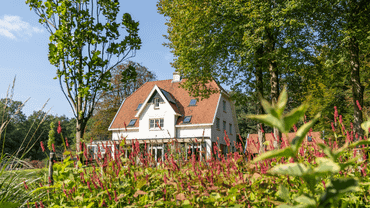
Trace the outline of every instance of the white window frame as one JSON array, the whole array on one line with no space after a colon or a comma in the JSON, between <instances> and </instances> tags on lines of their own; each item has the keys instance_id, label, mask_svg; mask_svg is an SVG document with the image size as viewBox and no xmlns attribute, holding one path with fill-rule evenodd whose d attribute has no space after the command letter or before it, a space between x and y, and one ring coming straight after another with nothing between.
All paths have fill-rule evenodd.
<instances>
[{"instance_id":1,"label":"white window frame","mask_svg":"<svg viewBox=\"0 0 370 208\"><path fill-rule=\"evenodd\" d=\"M164 126L164 118L151 118L153 119L149 119L149 129L151 130L160 129L158 125L157 127L157 121L161 128L165 127ZM154 123L153 126L151 126L151 121L155 122Z\"/></svg>"},{"instance_id":2,"label":"white window frame","mask_svg":"<svg viewBox=\"0 0 370 208\"><path fill-rule=\"evenodd\" d=\"M160 104L159 99L160 98L154 98L153 101L154 104L154 108L159 108L159 102Z\"/></svg>"}]
</instances>

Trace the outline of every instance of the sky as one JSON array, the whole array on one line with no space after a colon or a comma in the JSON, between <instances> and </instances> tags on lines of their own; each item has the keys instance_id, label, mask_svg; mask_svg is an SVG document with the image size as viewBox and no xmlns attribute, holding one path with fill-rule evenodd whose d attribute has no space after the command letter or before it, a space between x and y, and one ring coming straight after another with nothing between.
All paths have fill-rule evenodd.
<instances>
[{"instance_id":1,"label":"sky","mask_svg":"<svg viewBox=\"0 0 370 208\"><path fill-rule=\"evenodd\" d=\"M38 21L38 16L25 4L25 0L7 0L2 2L0 9L0 98L5 98L8 87L12 84L14 77L16 77L13 100L25 102L30 97L22 111L28 116L34 112L40 110L47 100L50 99L45 108L44 111L50 110L50 114L69 117L73 117L72 110L62 92L58 80L53 79L56 75L56 68L49 63L47 56L48 52L49 34L43 26ZM157 80L172 79L172 73L176 70L169 65L174 60L169 48L162 45L168 41L163 37L167 32L166 20L164 16L158 13L155 0L120 0L120 11L118 21L124 12L130 13L134 21L139 21L139 35L142 41L142 48L136 52L136 56L130 60L137 62L146 67L157 75Z\"/></svg>"}]
</instances>

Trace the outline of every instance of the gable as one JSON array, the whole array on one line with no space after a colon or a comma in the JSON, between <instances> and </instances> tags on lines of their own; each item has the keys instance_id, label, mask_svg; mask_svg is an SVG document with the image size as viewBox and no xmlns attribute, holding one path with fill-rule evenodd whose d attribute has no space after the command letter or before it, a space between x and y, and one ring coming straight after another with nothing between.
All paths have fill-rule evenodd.
<instances>
[{"instance_id":1,"label":"gable","mask_svg":"<svg viewBox=\"0 0 370 208\"><path fill-rule=\"evenodd\" d=\"M157 81L148 82L143 85L136 91L126 99L117 113L115 119L113 120L109 129L119 129L124 128L124 123L128 124L131 119L138 118L134 116L138 113L137 106L142 103L141 109L145 107L145 102L150 95L147 103L151 101L154 97L159 96L167 101L175 112L180 115L175 124L181 124L185 116L192 116L191 123L194 124L198 124L213 123L213 119L216 111L217 104L220 94L218 93L213 94L207 99L199 100L196 104L196 106L190 106L191 99L193 99L186 90L180 87L180 85L184 80L180 82L172 82L172 80L163 80ZM216 82L214 81L208 84L212 89L220 89ZM163 97L156 91L151 96L150 94L156 85L162 93ZM138 127L140 122L136 122L134 126Z\"/></svg>"},{"instance_id":2,"label":"gable","mask_svg":"<svg viewBox=\"0 0 370 208\"><path fill-rule=\"evenodd\" d=\"M150 98L149 97L148 103L153 103L154 98L158 98L159 100L159 102L164 102L164 101L160 95L156 90Z\"/></svg>"}]
</instances>

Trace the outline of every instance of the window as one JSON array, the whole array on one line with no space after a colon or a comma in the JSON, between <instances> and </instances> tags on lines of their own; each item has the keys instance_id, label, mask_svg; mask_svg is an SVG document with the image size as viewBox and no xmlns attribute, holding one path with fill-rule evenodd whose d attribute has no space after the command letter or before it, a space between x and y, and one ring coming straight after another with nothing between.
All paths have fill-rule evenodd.
<instances>
[{"instance_id":1,"label":"window","mask_svg":"<svg viewBox=\"0 0 370 208\"><path fill-rule=\"evenodd\" d=\"M189 106L195 106L196 104L196 99L191 99Z\"/></svg>"},{"instance_id":2,"label":"window","mask_svg":"<svg viewBox=\"0 0 370 208\"><path fill-rule=\"evenodd\" d=\"M141 108L142 104L141 102L139 105L138 103L138 106L136 110L139 110Z\"/></svg>"},{"instance_id":3,"label":"window","mask_svg":"<svg viewBox=\"0 0 370 208\"><path fill-rule=\"evenodd\" d=\"M220 127L220 119L218 118L216 118L216 129L218 129L219 131Z\"/></svg>"},{"instance_id":4,"label":"window","mask_svg":"<svg viewBox=\"0 0 370 208\"><path fill-rule=\"evenodd\" d=\"M190 123L191 117L193 116L186 116L183 121L183 123Z\"/></svg>"},{"instance_id":5,"label":"window","mask_svg":"<svg viewBox=\"0 0 370 208\"><path fill-rule=\"evenodd\" d=\"M159 98L154 98L153 103L154 103L154 107L157 108L159 107Z\"/></svg>"},{"instance_id":6,"label":"window","mask_svg":"<svg viewBox=\"0 0 370 208\"><path fill-rule=\"evenodd\" d=\"M223 121L223 131L226 131L226 121Z\"/></svg>"},{"instance_id":7,"label":"window","mask_svg":"<svg viewBox=\"0 0 370 208\"><path fill-rule=\"evenodd\" d=\"M162 128L164 127L164 119L162 118L159 119L150 119L149 121L149 125L150 129L156 129L158 128L159 130L159 125L161 129Z\"/></svg>"},{"instance_id":8,"label":"window","mask_svg":"<svg viewBox=\"0 0 370 208\"><path fill-rule=\"evenodd\" d=\"M229 124L229 134L232 135L232 124Z\"/></svg>"},{"instance_id":9,"label":"window","mask_svg":"<svg viewBox=\"0 0 370 208\"><path fill-rule=\"evenodd\" d=\"M130 126L134 126L137 119L131 119L129 124L127 125Z\"/></svg>"},{"instance_id":10,"label":"window","mask_svg":"<svg viewBox=\"0 0 370 208\"><path fill-rule=\"evenodd\" d=\"M226 112L226 102L227 101L223 100L223 111Z\"/></svg>"},{"instance_id":11,"label":"window","mask_svg":"<svg viewBox=\"0 0 370 208\"><path fill-rule=\"evenodd\" d=\"M311 136L307 136L307 140L308 142L312 142L312 137Z\"/></svg>"}]
</instances>

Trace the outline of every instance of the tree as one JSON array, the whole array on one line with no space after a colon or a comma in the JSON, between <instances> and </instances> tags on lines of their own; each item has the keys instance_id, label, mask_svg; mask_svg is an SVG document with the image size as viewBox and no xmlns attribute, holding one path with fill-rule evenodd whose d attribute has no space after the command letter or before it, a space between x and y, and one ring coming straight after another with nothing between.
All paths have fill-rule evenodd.
<instances>
[{"instance_id":1,"label":"tree","mask_svg":"<svg viewBox=\"0 0 370 208\"><path fill-rule=\"evenodd\" d=\"M327 66L341 66L341 69L350 74L350 83L352 91L352 100L354 124L354 132L363 137L363 131L360 126L363 121L362 111L364 94L365 87L364 86L365 79L361 79L361 70L369 70L367 63L369 55L369 36L368 29L370 26L370 5L367 0L350 0L346 1L326 0L324 1L310 1L306 8L312 12L308 19L310 24L317 32L319 41L316 46L327 46L331 49L331 53L326 62Z\"/></svg>"},{"instance_id":2,"label":"tree","mask_svg":"<svg viewBox=\"0 0 370 208\"><path fill-rule=\"evenodd\" d=\"M95 105L99 99L102 92L110 89L109 82L111 76L110 71L112 69L128 57L133 56L135 51L141 48L141 40L138 35L138 27L139 23L132 20L131 15L127 13L123 14L121 22L116 21L119 10L119 1L83 0L26 0L26 2L36 13L39 17L39 22L45 26L50 35L49 51L48 56L49 62L57 68L57 77L60 83L60 86L72 109L76 120L76 143L78 144L83 137L84 131L87 123L93 113ZM128 67L124 78L128 80L134 78L134 69ZM127 34L123 40L120 35L119 27L125 29ZM79 145L77 145L76 151L80 153ZM111 57L118 57L114 62Z\"/></svg>"},{"instance_id":3,"label":"tree","mask_svg":"<svg viewBox=\"0 0 370 208\"><path fill-rule=\"evenodd\" d=\"M107 139L110 135L108 131L109 126L118 110L123 100L129 96L133 93L146 82L153 81L156 79L156 75L145 67L140 64L135 62L130 61L124 64L120 64L111 71L112 77L111 81L112 89L108 91L104 91L102 94L101 99L97 104L95 110L94 115L91 120L88 124L87 133L88 138L100 139ZM136 81L134 82L123 80L123 76L122 73L126 71L130 66L135 68L136 77Z\"/></svg>"},{"instance_id":4,"label":"tree","mask_svg":"<svg viewBox=\"0 0 370 208\"><path fill-rule=\"evenodd\" d=\"M276 102L279 95L279 75L303 64L306 56L310 55L306 50L311 42L312 32L306 25L304 19L305 9L299 1L291 0L272 1L258 0L251 1L235 0L194 1L178 0L160 0L158 4L159 11L169 18L167 23L169 34L167 38L170 42L166 45L171 48L176 58L173 65L187 80L182 86L194 96L208 97L209 93L215 93L215 89L207 88L206 84L215 79L220 82L230 85L233 91L253 92L258 106L257 113L262 114L263 110L261 105L257 99L258 95L263 96L263 77L268 74L270 81L270 98L272 103ZM259 133L260 142L263 143L261 131ZM258 124L260 130L262 124ZM260 149L263 150L263 144Z\"/></svg>"}]
</instances>

